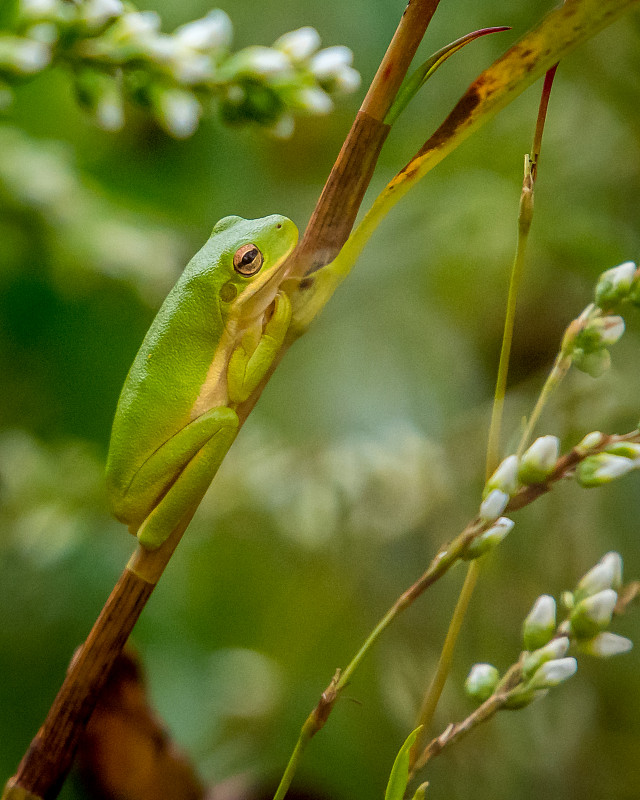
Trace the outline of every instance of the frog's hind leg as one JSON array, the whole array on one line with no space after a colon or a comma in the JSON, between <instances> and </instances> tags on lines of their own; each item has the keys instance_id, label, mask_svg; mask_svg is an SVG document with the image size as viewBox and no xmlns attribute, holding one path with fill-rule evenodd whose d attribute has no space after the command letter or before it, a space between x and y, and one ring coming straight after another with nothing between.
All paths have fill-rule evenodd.
<instances>
[{"instance_id":1,"label":"frog's hind leg","mask_svg":"<svg viewBox=\"0 0 640 800\"><path fill-rule=\"evenodd\" d=\"M238 431L238 418L232 411L234 417L217 426L210 437L187 463L135 533L141 545L150 550L157 549L170 535L187 514L192 513L200 503Z\"/></svg>"}]
</instances>

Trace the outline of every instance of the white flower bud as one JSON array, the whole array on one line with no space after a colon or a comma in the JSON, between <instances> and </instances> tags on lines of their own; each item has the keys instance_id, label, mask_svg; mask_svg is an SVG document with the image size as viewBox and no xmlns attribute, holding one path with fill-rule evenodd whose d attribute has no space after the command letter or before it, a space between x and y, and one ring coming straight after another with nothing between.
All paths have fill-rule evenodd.
<instances>
[{"instance_id":1,"label":"white flower bud","mask_svg":"<svg viewBox=\"0 0 640 800\"><path fill-rule=\"evenodd\" d=\"M343 68L352 64L353 60L353 52L346 46L339 45L323 49L319 52L311 59L310 68L318 80L323 81L336 77Z\"/></svg>"},{"instance_id":2,"label":"white flower bud","mask_svg":"<svg viewBox=\"0 0 640 800\"><path fill-rule=\"evenodd\" d=\"M492 489L497 489L511 496L517 491L518 485L518 471L519 461L516 455L511 455L504 459L489 479L486 484L484 492L485 497Z\"/></svg>"},{"instance_id":3,"label":"white flower bud","mask_svg":"<svg viewBox=\"0 0 640 800\"><path fill-rule=\"evenodd\" d=\"M608 316L596 319L588 328L594 328L599 332L601 344L605 346L609 346L614 344L620 339L624 332L625 328L624 319L620 316Z\"/></svg>"},{"instance_id":4,"label":"white flower bud","mask_svg":"<svg viewBox=\"0 0 640 800\"><path fill-rule=\"evenodd\" d=\"M202 18L183 25L176 29L174 34L181 43L187 46L200 51L208 51L228 48L231 44L233 33L232 23L228 15L221 9L214 9Z\"/></svg>"},{"instance_id":5,"label":"white flower bud","mask_svg":"<svg viewBox=\"0 0 640 800\"><path fill-rule=\"evenodd\" d=\"M578 584L575 594L577 598L581 600L586 597L594 595L605 589L613 589L618 590L622 584L622 559L618 552L613 551L608 553L590 570L584 575Z\"/></svg>"},{"instance_id":6,"label":"white flower bud","mask_svg":"<svg viewBox=\"0 0 640 800\"><path fill-rule=\"evenodd\" d=\"M523 666L523 675L527 678L536 672L541 665L549 661L563 658L566 654L570 644L569 637L563 636L551 640L543 647L538 649L531 653L525 658Z\"/></svg>"},{"instance_id":7,"label":"white flower bud","mask_svg":"<svg viewBox=\"0 0 640 800\"><path fill-rule=\"evenodd\" d=\"M615 442L605 447L604 452L623 457L629 459L636 460L640 459L640 444L632 442Z\"/></svg>"},{"instance_id":8,"label":"white flower bud","mask_svg":"<svg viewBox=\"0 0 640 800\"><path fill-rule=\"evenodd\" d=\"M121 0L86 0L81 6L81 18L92 27L100 27L105 24L108 20L118 16L124 12L124 7Z\"/></svg>"},{"instance_id":9,"label":"white flower bud","mask_svg":"<svg viewBox=\"0 0 640 800\"><path fill-rule=\"evenodd\" d=\"M592 377L597 378L604 374L611 367L611 359L609 351L605 348L601 347L598 349L589 349L587 353L583 348L577 347L572 350L572 358L574 366Z\"/></svg>"},{"instance_id":10,"label":"white flower bud","mask_svg":"<svg viewBox=\"0 0 640 800\"><path fill-rule=\"evenodd\" d=\"M489 522L497 519L505 509L510 499L508 494L495 488L486 497L480 505L479 515L484 521Z\"/></svg>"},{"instance_id":11,"label":"white flower bud","mask_svg":"<svg viewBox=\"0 0 640 800\"><path fill-rule=\"evenodd\" d=\"M577 660L573 657L566 657L546 662L540 666L531 679L527 686L531 689L538 689L553 688L574 675L577 670Z\"/></svg>"},{"instance_id":12,"label":"white flower bud","mask_svg":"<svg viewBox=\"0 0 640 800\"><path fill-rule=\"evenodd\" d=\"M20 0L18 8L18 12L20 16L35 19L46 19L54 15L57 10L57 0Z\"/></svg>"},{"instance_id":13,"label":"white flower bud","mask_svg":"<svg viewBox=\"0 0 640 800\"><path fill-rule=\"evenodd\" d=\"M556 624L556 603L554 598L548 595L543 595L538 597L523 624L523 639L526 650L536 650L549 642L555 632Z\"/></svg>"},{"instance_id":14,"label":"white flower bud","mask_svg":"<svg viewBox=\"0 0 640 800\"><path fill-rule=\"evenodd\" d=\"M544 481L552 472L558 459L560 443L556 436L548 435L537 438L524 454L520 461L518 473L519 480L524 483L539 483Z\"/></svg>"},{"instance_id":15,"label":"white flower bud","mask_svg":"<svg viewBox=\"0 0 640 800\"><path fill-rule=\"evenodd\" d=\"M595 300L597 305L601 307L610 306L624 299L631 287L636 270L636 264L630 261L628 261L601 274L598 281L595 292Z\"/></svg>"},{"instance_id":16,"label":"white flower bud","mask_svg":"<svg viewBox=\"0 0 640 800\"><path fill-rule=\"evenodd\" d=\"M593 431L586 435L575 448L580 454L584 454L600 446L604 440L604 434L598 431Z\"/></svg>"},{"instance_id":17,"label":"white flower bud","mask_svg":"<svg viewBox=\"0 0 640 800\"><path fill-rule=\"evenodd\" d=\"M319 47L321 42L319 34L313 27L306 26L287 33L282 36L274 43L274 47L285 53L292 61L297 62L303 61L310 57Z\"/></svg>"},{"instance_id":18,"label":"white flower bud","mask_svg":"<svg viewBox=\"0 0 640 800\"><path fill-rule=\"evenodd\" d=\"M295 123L294 117L290 114L282 114L275 124L269 129L269 133L277 139L285 140L291 137L294 131Z\"/></svg>"},{"instance_id":19,"label":"white flower bud","mask_svg":"<svg viewBox=\"0 0 640 800\"><path fill-rule=\"evenodd\" d=\"M22 74L28 75L36 73L45 68L51 60L51 50L47 45L39 41L6 35L0 38L0 65Z\"/></svg>"},{"instance_id":20,"label":"white flower bud","mask_svg":"<svg viewBox=\"0 0 640 800\"><path fill-rule=\"evenodd\" d=\"M156 110L158 120L169 133L179 139L187 138L193 134L198 125L202 109L196 97L190 92L179 89L168 89L161 92L157 101Z\"/></svg>"},{"instance_id":21,"label":"white flower bud","mask_svg":"<svg viewBox=\"0 0 640 800\"><path fill-rule=\"evenodd\" d=\"M606 453L600 453L588 457L579 464L576 471L576 478L582 487L591 488L606 484L624 475L638 467L638 462L627 458Z\"/></svg>"},{"instance_id":22,"label":"white flower bud","mask_svg":"<svg viewBox=\"0 0 640 800\"><path fill-rule=\"evenodd\" d=\"M499 681L499 673L496 667L487 663L478 663L473 665L464 684L464 688L467 695L478 702L481 703L488 699L493 693Z\"/></svg>"},{"instance_id":23,"label":"white flower bud","mask_svg":"<svg viewBox=\"0 0 640 800\"><path fill-rule=\"evenodd\" d=\"M514 526L514 522L510 519L505 517L500 517L492 526L477 537L469 544L462 556L463 559L470 560L477 558L493 549L507 536Z\"/></svg>"},{"instance_id":24,"label":"white flower bud","mask_svg":"<svg viewBox=\"0 0 640 800\"><path fill-rule=\"evenodd\" d=\"M269 77L286 73L291 69L290 61L284 53L276 49L260 46L250 46L238 52L227 61L224 66L224 71L232 77L239 75Z\"/></svg>"},{"instance_id":25,"label":"white flower bud","mask_svg":"<svg viewBox=\"0 0 640 800\"><path fill-rule=\"evenodd\" d=\"M325 91L318 87L306 87L295 92L292 99L296 106L301 109L314 114L327 114L333 109L333 102L331 98Z\"/></svg>"},{"instance_id":26,"label":"white flower bud","mask_svg":"<svg viewBox=\"0 0 640 800\"><path fill-rule=\"evenodd\" d=\"M609 657L627 652L632 649L633 643L630 639L610 632L605 631L598 634L591 639L580 642L580 649L586 653L598 657Z\"/></svg>"},{"instance_id":27,"label":"white flower bud","mask_svg":"<svg viewBox=\"0 0 640 800\"><path fill-rule=\"evenodd\" d=\"M611 622L613 611L617 601L617 593L612 589L605 589L580 601L573 610L570 617L571 627L577 638L590 638L600 631L608 627Z\"/></svg>"},{"instance_id":28,"label":"white flower bud","mask_svg":"<svg viewBox=\"0 0 640 800\"><path fill-rule=\"evenodd\" d=\"M104 94L97 103L95 110L95 115L98 125L105 130L110 131L116 131L121 130L125 123L124 109L121 97L117 91L113 91Z\"/></svg>"},{"instance_id":29,"label":"white flower bud","mask_svg":"<svg viewBox=\"0 0 640 800\"><path fill-rule=\"evenodd\" d=\"M154 11L144 11L140 12L129 12L122 15L117 23L117 27L114 26L114 33L117 37L122 39L133 38L141 38L159 32L161 25L161 20L159 15Z\"/></svg>"},{"instance_id":30,"label":"white flower bud","mask_svg":"<svg viewBox=\"0 0 640 800\"><path fill-rule=\"evenodd\" d=\"M45 45L50 47L57 43L59 36L59 30L55 23L51 22L42 22L29 28L28 33L28 38L40 42Z\"/></svg>"},{"instance_id":31,"label":"white flower bud","mask_svg":"<svg viewBox=\"0 0 640 800\"><path fill-rule=\"evenodd\" d=\"M354 92L360 87L361 81L361 75L357 70L349 66L346 66L335 75L334 84L336 90L344 94L348 94Z\"/></svg>"}]
</instances>

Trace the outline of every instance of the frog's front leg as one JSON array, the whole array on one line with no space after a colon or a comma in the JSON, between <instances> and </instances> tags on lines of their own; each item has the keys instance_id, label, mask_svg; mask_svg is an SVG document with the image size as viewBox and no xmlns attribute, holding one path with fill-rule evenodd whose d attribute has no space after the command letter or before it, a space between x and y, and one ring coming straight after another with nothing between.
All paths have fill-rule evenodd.
<instances>
[{"instance_id":1,"label":"frog's front leg","mask_svg":"<svg viewBox=\"0 0 640 800\"><path fill-rule=\"evenodd\" d=\"M133 493L144 506L145 502L150 510L138 528L131 526L139 541L145 548L153 550L159 547L188 513L192 512L199 504L237 433L239 425L236 413L228 407L218 407L202 415L178 432L155 453L138 472L132 485Z\"/></svg>"},{"instance_id":2,"label":"frog's front leg","mask_svg":"<svg viewBox=\"0 0 640 800\"><path fill-rule=\"evenodd\" d=\"M291 304L287 295L281 291L276 297L273 315L264 327L257 342L255 333L250 331L243 337L241 343L231 355L227 374L229 402L236 404L244 402L258 386L270 368L284 341L291 319Z\"/></svg>"}]
</instances>

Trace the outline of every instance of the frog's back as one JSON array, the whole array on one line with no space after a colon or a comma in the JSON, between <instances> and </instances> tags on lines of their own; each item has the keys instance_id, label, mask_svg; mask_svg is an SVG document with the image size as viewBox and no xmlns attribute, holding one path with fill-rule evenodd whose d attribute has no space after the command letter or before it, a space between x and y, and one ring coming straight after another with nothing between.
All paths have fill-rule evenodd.
<instances>
[{"instance_id":1,"label":"frog's back","mask_svg":"<svg viewBox=\"0 0 640 800\"><path fill-rule=\"evenodd\" d=\"M108 489L112 499L124 494L136 472L149 456L189 422L191 411L213 360L223 327L216 276L216 254L210 240L190 262L165 300L146 335L127 376L120 397L113 425L106 471Z\"/></svg>"}]
</instances>

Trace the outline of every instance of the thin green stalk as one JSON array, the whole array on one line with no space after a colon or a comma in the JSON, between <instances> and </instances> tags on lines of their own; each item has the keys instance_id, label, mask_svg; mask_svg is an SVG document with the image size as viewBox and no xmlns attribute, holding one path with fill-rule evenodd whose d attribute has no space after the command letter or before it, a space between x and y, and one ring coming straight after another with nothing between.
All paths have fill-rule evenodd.
<instances>
[{"instance_id":1,"label":"thin green stalk","mask_svg":"<svg viewBox=\"0 0 640 800\"><path fill-rule=\"evenodd\" d=\"M487 480L500 462L500 439L517 300L523 277L527 243L533 217L533 203L536 172L550 93L557 66L556 64L546 74L540 101L531 154L525 156L524 176L519 208L516 250L511 271L500 357L488 437L485 470ZM470 601L481 571L481 563L475 559L470 565L453 614L450 623L434 676L425 695L416 724L422 726L410 755L410 770L412 777L419 765L417 760L423 749L430 725L450 671L456 644ZM548 393L543 390L529 422L535 423L534 415L539 414L549 393L553 387L549 386ZM523 436L522 445L526 441Z\"/></svg>"},{"instance_id":2,"label":"thin green stalk","mask_svg":"<svg viewBox=\"0 0 640 800\"><path fill-rule=\"evenodd\" d=\"M473 560L470 564L452 616L436 670L423 701L416 725L429 726L432 720L450 670L456 643L459 634L480 573L480 560ZM421 730L410 752L410 769L409 780L412 779L418 767L418 758L424 747L423 739L420 735Z\"/></svg>"},{"instance_id":3,"label":"thin green stalk","mask_svg":"<svg viewBox=\"0 0 640 800\"><path fill-rule=\"evenodd\" d=\"M530 440L534 428L537 423L544 408L552 393L558 386L567 373L572 363L571 358L562 351L557 355L553 366L538 397L536 404L528 420L522 435L515 455L519 457L523 454Z\"/></svg>"},{"instance_id":4,"label":"thin green stalk","mask_svg":"<svg viewBox=\"0 0 640 800\"><path fill-rule=\"evenodd\" d=\"M293 779L295 775L300 761L309 743L318 730L314 712L309 715L302 728L300 734L276 792L274 796L273 800L284 800Z\"/></svg>"},{"instance_id":5,"label":"thin green stalk","mask_svg":"<svg viewBox=\"0 0 640 800\"><path fill-rule=\"evenodd\" d=\"M526 250L533 212L533 192L534 186L529 156L525 156L525 173L520 201L516 250L511 271L502 342L489 431L486 459L486 480L490 477L500 461L500 440L502 420L515 318L516 306L524 272Z\"/></svg>"}]
</instances>

